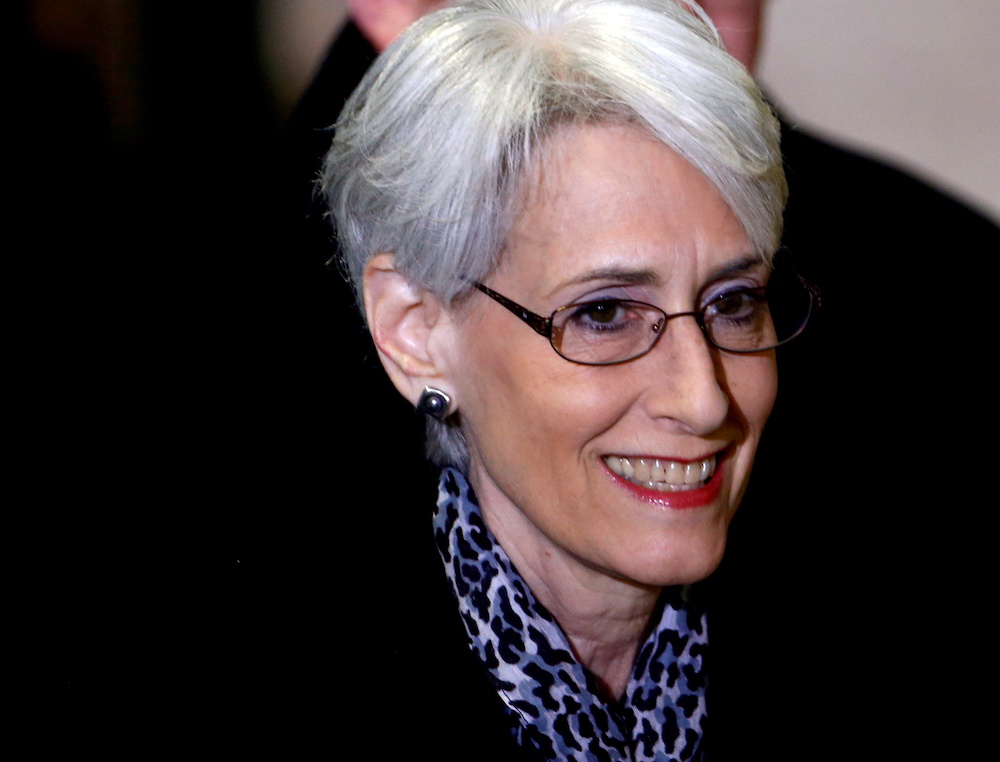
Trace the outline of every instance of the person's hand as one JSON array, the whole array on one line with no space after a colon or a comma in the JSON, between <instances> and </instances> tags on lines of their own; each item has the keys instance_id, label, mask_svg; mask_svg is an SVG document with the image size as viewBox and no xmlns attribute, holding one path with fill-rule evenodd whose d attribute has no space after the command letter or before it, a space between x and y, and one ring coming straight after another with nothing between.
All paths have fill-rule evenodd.
<instances>
[{"instance_id":1,"label":"person's hand","mask_svg":"<svg viewBox=\"0 0 1000 762\"><path fill-rule=\"evenodd\" d=\"M383 50L409 25L425 14L446 4L447 0L346 0L350 15L356 25L377 51ZM729 52L752 72L760 39L760 30L764 0L700 0L701 5L716 25Z\"/></svg>"},{"instance_id":2,"label":"person's hand","mask_svg":"<svg viewBox=\"0 0 1000 762\"><path fill-rule=\"evenodd\" d=\"M346 0L350 16L360 31L378 52L383 50L409 25L425 14L430 12L445 4L446 0Z\"/></svg>"},{"instance_id":3,"label":"person's hand","mask_svg":"<svg viewBox=\"0 0 1000 762\"><path fill-rule=\"evenodd\" d=\"M730 54L746 66L749 71L753 72L757 53L761 37L761 28L765 0L700 0L700 4L712 19L719 31L725 45Z\"/></svg>"}]
</instances>

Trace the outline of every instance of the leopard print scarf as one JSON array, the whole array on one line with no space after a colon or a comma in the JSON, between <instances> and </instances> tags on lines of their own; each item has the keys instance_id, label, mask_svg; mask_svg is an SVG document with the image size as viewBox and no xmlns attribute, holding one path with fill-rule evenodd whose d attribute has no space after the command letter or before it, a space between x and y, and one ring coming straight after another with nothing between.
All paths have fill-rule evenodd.
<instances>
[{"instance_id":1,"label":"leopard print scarf","mask_svg":"<svg viewBox=\"0 0 1000 762\"><path fill-rule=\"evenodd\" d=\"M706 686L704 660L707 643L705 613L693 601L688 587L665 588L659 622L638 653L623 699L610 705L599 697L594 676L574 658L564 633L548 611L534 597L484 523L471 488L463 474L448 467L441 475L438 504L434 519L436 541L458 601L471 646L488 671L508 711L518 744L535 747L547 760L643 761L700 760Z\"/></svg>"}]
</instances>

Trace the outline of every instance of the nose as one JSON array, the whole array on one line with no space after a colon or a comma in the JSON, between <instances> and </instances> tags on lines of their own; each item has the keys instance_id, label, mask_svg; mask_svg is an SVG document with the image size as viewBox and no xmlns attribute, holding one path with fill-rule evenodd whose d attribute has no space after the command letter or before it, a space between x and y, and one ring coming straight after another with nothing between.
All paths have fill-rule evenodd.
<instances>
[{"instance_id":1,"label":"nose","mask_svg":"<svg viewBox=\"0 0 1000 762\"><path fill-rule=\"evenodd\" d=\"M719 358L693 317L686 315L670 321L664 328L666 332L645 359L656 369L650 369L651 377L646 398L647 411L654 418L667 420L684 432L702 436L717 431L723 424L729 413L730 400Z\"/></svg>"}]
</instances>

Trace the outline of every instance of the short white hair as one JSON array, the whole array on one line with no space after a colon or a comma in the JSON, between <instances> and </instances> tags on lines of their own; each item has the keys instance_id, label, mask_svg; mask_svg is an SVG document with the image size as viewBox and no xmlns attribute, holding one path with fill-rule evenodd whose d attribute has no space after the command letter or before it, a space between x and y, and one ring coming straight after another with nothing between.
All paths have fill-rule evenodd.
<instances>
[{"instance_id":1,"label":"short white hair","mask_svg":"<svg viewBox=\"0 0 1000 762\"><path fill-rule=\"evenodd\" d=\"M346 104L337 123L333 144L324 162L321 186L333 215L344 266L360 299L364 266L374 253L394 252L397 271L449 304L470 288L470 280L485 280L498 263L523 184L547 137L562 125L573 123L633 123L692 163L718 190L740 222L754 251L768 259L778 247L787 190L781 162L777 121L746 69L724 51L717 32L699 5L671 0L471 0L430 14L412 25L378 58ZM430 421L427 453L434 462L466 464L467 449L458 426Z\"/></svg>"}]
</instances>

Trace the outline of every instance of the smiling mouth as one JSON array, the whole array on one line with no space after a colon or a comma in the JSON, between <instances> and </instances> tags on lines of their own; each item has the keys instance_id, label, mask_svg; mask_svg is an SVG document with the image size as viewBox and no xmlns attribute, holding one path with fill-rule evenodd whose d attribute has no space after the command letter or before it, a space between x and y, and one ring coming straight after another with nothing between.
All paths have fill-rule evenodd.
<instances>
[{"instance_id":1,"label":"smiling mouth","mask_svg":"<svg viewBox=\"0 0 1000 762\"><path fill-rule=\"evenodd\" d=\"M632 483L645 488L663 492L678 492L698 489L708 483L715 472L718 457L714 454L708 457L689 462L682 462L665 459L626 457L610 455L603 458L606 465L613 473Z\"/></svg>"}]
</instances>

